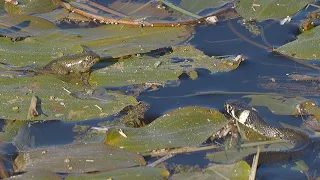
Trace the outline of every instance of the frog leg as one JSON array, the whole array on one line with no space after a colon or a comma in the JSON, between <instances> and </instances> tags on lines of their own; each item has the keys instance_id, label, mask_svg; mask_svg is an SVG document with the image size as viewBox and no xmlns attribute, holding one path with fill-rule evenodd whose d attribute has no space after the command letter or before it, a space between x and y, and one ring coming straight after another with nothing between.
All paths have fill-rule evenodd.
<instances>
[{"instance_id":1,"label":"frog leg","mask_svg":"<svg viewBox=\"0 0 320 180\"><path fill-rule=\"evenodd\" d=\"M81 80L84 84L84 85L88 86L92 86L89 84L90 72L84 72L83 74L82 72L80 78L81 76Z\"/></svg>"}]
</instances>

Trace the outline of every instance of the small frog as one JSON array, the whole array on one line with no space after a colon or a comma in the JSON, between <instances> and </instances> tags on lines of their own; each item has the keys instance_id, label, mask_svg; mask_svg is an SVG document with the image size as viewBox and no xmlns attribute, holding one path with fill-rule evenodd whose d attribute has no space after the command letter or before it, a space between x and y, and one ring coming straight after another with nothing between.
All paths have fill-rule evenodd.
<instances>
[{"instance_id":1,"label":"small frog","mask_svg":"<svg viewBox=\"0 0 320 180\"><path fill-rule=\"evenodd\" d=\"M60 58L54 60L50 62L42 68L41 69L42 71L46 71L56 75L65 76L69 74L80 74L90 72L91 69L93 65L100 61L100 56L95 53L91 51L86 51L80 54L79 54L64 56Z\"/></svg>"},{"instance_id":2,"label":"small frog","mask_svg":"<svg viewBox=\"0 0 320 180\"><path fill-rule=\"evenodd\" d=\"M39 68L18 68L20 67L13 68L9 68L10 70L17 71L19 72L24 71L35 74L52 74L57 76L61 79L65 81L81 80L84 84L88 85L88 80L90 75L91 69L93 65L100 61L100 56L92 51L88 51L86 50L82 53L71 55L67 55L53 60L43 67Z\"/></svg>"}]
</instances>

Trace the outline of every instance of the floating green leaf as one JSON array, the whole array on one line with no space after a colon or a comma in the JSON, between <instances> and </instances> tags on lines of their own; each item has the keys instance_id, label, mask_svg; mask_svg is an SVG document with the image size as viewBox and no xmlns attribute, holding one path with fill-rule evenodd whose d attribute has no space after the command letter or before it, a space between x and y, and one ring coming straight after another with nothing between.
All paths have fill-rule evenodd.
<instances>
[{"instance_id":1,"label":"floating green leaf","mask_svg":"<svg viewBox=\"0 0 320 180\"><path fill-rule=\"evenodd\" d=\"M10 177L10 179L19 180L28 180L26 179L33 180L62 180L62 178L58 175L55 173L49 171L43 170L31 170L25 173Z\"/></svg>"},{"instance_id":2,"label":"floating green leaf","mask_svg":"<svg viewBox=\"0 0 320 180\"><path fill-rule=\"evenodd\" d=\"M309 3L313 2L310 0L302 0L298 1L294 0L254 0L256 1L248 0L242 0L236 4L236 10L240 15L241 16L246 19L255 19L259 21L262 21L266 19L281 18L283 18L287 16L291 16L293 15Z\"/></svg>"},{"instance_id":3,"label":"floating green leaf","mask_svg":"<svg viewBox=\"0 0 320 180\"><path fill-rule=\"evenodd\" d=\"M14 38L31 36L37 34L41 33L43 31L54 30L58 28L51 22L45 19L40 18L32 16L22 15L14 15L6 14L1 16L0 17L0 35L5 36L13 37Z\"/></svg>"},{"instance_id":4,"label":"floating green leaf","mask_svg":"<svg viewBox=\"0 0 320 180\"><path fill-rule=\"evenodd\" d=\"M316 60L320 59L320 50L319 52L320 46L320 26L318 26L313 29L304 33L299 35L297 39L276 49L275 51L281 54L292 57L302 59L312 60Z\"/></svg>"},{"instance_id":5,"label":"floating green leaf","mask_svg":"<svg viewBox=\"0 0 320 180\"><path fill-rule=\"evenodd\" d=\"M183 147L194 147L199 145L223 127L227 121L223 114L213 109L191 106L170 111L161 117L155 120L150 124L142 128L113 128L108 130L105 142L107 144L113 145L127 149L131 151L144 152L151 152L149 151L168 148Z\"/></svg>"},{"instance_id":6,"label":"floating green leaf","mask_svg":"<svg viewBox=\"0 0 320 180\"><path fill-rule=\"evenodd\" d=\"M296 166L291 168L293 170L307 172L309 170L309 166L302 160L297 161L295 162L296 164Z\"/></svg>"},{"instance_id":7,"label":"floating green leaf","mask_svg":"<svg viewBox=\"0 0 320 180\"><path fill-rule=\"evenodd\" d=\"M74 13L71 12L66 9L63 8L61 9L58 8L51 12L39 15L39 17L49 20L49 21L58 23L62 21L62 20L69 19L71 21L73 20L79 22L80 20L80 22L84 21L85 22L89 22L90 20L90 19L78 14ZM80 26L83 24L79 23L79 27ZM85 24L86 26L86 23L82 23Z\"/></svg>"},{"instance_id":8,"label":"floating green leaf","mask_svg":"<svg viewBox=\"0 0 320 180\"><path fill-rule=\"evenodd\" d=\"M0 132L0 139L1 141L5 141L9 142L13 141L14 137L18 134L20 129L25 127L26 126L26 122L17 120L18 121L7 120L5 121L5 125L2 129L2 132Z\"/></svg>"},{"instance_id":9,"label":"floating green leaf","mask_svg":"<svg viewBox=\"0 0 320 180\"><path fill-rule=\"evenodd\" d=\"M0 0L0 13L1 15L4 11L4 0Z\"/></svg>"},{"instance_id":10,"label":"floating green leaf","mask_svg":"<svg viewBox=\"0 0 320 180\"><path fill-rule=\"evenodd\" d=\"M119 86L144 83L148 82L157 83L164 83L168 80L178 80L178 78L183 72L194 73L192 77L196 77L194 74L195 69L200 68L204 68L209 70L213 73L230 71L238 67L241 62L241 58L235 61L235 57L225 58L210 57L206 55L201 51L190 46L181 46L177 47L174 47L172 53L157 58L145 56L141 57L133 57L116 63L112 65L94 72L90 81L90 84L101 86Z\"/></svg>"},{"instance_id":11,"label":"floating green leaf","mask_svg":"<svg viewBox=\"0 0 320 180\"><path fill-rule=\"evenodd\" d=\"M250 167L247 163L243 161L236 162L238 163L227 165L212 165L207 168L202 172L183 173L175 174L172 176L172 180L191 180L196 179L209 180L213 179L218 180L223 180L227 179L234 180L247 180L249 176L250 172Z\"/></svg>"},{"instance_id":12,"label":"floating green leaf","mask_svg":"<svg viewBox=\"0 0 320 180\"><path fill-rule=\"evenodd\" d=\"M148 179L156 180L160 180L167 179L169 175L169 172L165 169L161 168L143 167L138 167L134 168L129 168L112 171L100 173L84 174L76 174L68 175L65 180L79 180L77 179L86 180L104 180L108 179L117 180L150 180Z\"/></svg>"},{"instance_id":13,"label":"floating green leaf","mask_svg":"<svg viewBox=\"0 0 320 180\"><path fill-rule=\"evenodd\" d=\"M160 48L166 47L178 44L188 39L191 35L193 28L188 27L184 26L176 27L146 27L142 28L126 27L115 25L108 25L90 29L78 29L72 30L72 33L81 35L84 40L82 44L90 48L103 57L118 57L135 54L143 53Z\"/></svg>"},{"instance_id":14,"label":"floating green leaf","mask_svg":"<svg viewBox=\"0 0 320 180\"><path fill-rule=\"evenodd\" d=\"M293 148L293 145L288 143L282 142L279 140L273 142L277 142L278 143L271 144L266 147L264 145L268 144L266 143L268 142L256 142L243 144L240 146L247 146L240 149L241 150L235 149L227 149L224 151L220 151L212 153L207 153L206 158L210 160L211 161L218 163L232 163L236 162L240 160L244 157L250 154L256 153L258 151L257 150L256 146L259 145L261 152L266 151L275 151L281 149L288 149ZM272 142L274 141L269 141Z\"/></svg>"},{"instance_id":15,"label":"floating green leaf","mask_svg":"<svg viewBox=\"0 0 320 180\"><path fill-rule=\"evenodd\" d=\"M159 27L141 28L125 27L114 25L106 25L93 28L82 28L66 30L57 29L50 32L45 32L36 36L26 38L26 39L17 42L13 42L8 38L0 37L0 57L2 62L19 66L34 64L42 66L53 60L55 58L70 54L75 54L83 51L81 45L85 46L97 53L103 58L119 57L128 55L148 52L152 50L181 43L190 37L193 29L184 26L165 28Z\"/></svg>"},{"instance_id":16,"label":"floating green leaf","mask_svg":"<svg viewBox=\"0 0 320 180\"><path fill-rule=\"evenodd\" d=\"M5 8L8 13L15 14L29 14L44 13L49 12L53 10L58 6L58 2L55 0L31 0L33 1L27 0L22 0L17 2L20 2L15 6L14 6L10 3L6 3L5 6Z\"/></svg>"},{"instance_id":17,"label":"floating green leaf","mask_svg":"<svg viewBox=\"0 0 320 180\"><path fill-rule=\"evenodd\" d=\"M40 115L36 117L32 118L32 120L50 120L54 119L67 120L80 120L103 117L119 112L120 110L129 105L133 105L138 103L135 98L131 96L127 96L115 93L110 93L108 97L103 101L94 98L90 99L80 99L70 94L69 92L83 91L83 87L79 85L64 82L50 75L41 75L34 77L21 77L0 79L1 86L0 93L0 100L3 105L3 107L0 113L0 117L6 119L11 119L26 120L32 94L38 97L39 101L37 107L39 111ZM114 99L109 97L114 96Z\"/></svg>"},{"instance_id":18,"label":"floating green leaf","mask_svg":"<svg viewBox=\"0 0 320 180\"><path fill-rule=\"evenodd\" d=\"M50 41L50 39L42 40L36 39L32 37L27 38L21 41L16 42L12 42L9 38L0 37L0 54L1 62L18 66L23 66L35 64L41 66L45 65L54 59L60 57L64 55L76 54L83 51L83 49L80 45L76 45L69 43L59 42L58 40Z\"/></svg>"},{"instance_id":19,"label":"floating green leaf","mask_svg":"<svg viewBox=\"0 0 320 180\"><path fill-rule=\"evenodd\" d=\"M199 14L202 11L209 8L216 8L220 7L225 4L230 2L233 0L213 0L215 1L209 0L196 0L198 1L190 0L181 0L179 7L180 7L186 10L195 14Z\"/></svg>"},{"instance_id":20,"label":"floating green leaf","mask_svg":"<svg viewBox=\"0 0 320 180\"><path fill-rule=\"evenodd\" d=\"M116 147L105 145L101 143L89 143L87 144L80 144L61 146L52 147L39 149L33 151L27 152L22 153L15 159L16 171L27 171L36 169L39 170L46 170L54 172L67 173L80 173L100 171L107 171L142 165L146 164L142 156L141 156L136 153L130 152Z\"/></svg>"},{"instance_id":21,"label":"floating green leaf","mask_svg":"<svg viewBox=\"0 0 320 180\"><path fill-rule=\"evenodd\" d=\"M249 105L254 106L264 106L268 107L270 111L275 114L282 115L291 115L296 114L297 111L296 106L304 102L309 100L303 97L285 97L277 95L247 95L242 97L243 98L250 98L252 99Z\"/></svg>"}]
</instances>

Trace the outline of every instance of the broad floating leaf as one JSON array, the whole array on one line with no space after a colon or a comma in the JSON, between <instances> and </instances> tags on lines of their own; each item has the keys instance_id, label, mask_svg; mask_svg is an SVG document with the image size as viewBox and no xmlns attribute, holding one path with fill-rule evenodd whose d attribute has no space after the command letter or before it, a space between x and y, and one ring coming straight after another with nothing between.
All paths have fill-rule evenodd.
<instances>
[{"instance_id":1,"label":"broad floating leaf","mask_svg":"<svg viewBox=\"0 0 320 180\"><path fill-rule=\"evenodd\" d=\"M291 168L293 170L299 171L302 172L300 171L307 172L309 170L309 166L302 160L297 161L295 162L296 164L296 166Z\"/></svg>"},{"instance_id":2,"label":"broad floating leaf","mask_svg":"<svg viewBox=\"0 0 320 180\"><path fill-rule=\"evenodd\" d=\"M293 98L278 96L280 95L247 95L242 97L243 98L250 98L252 99L250 103L248 104L251 106L264 106L268 107L271 112L275 114L282 115L290 115L297 114L297 111L296 106L306 101L308 101L309 100L303 97L291 97Z\"/></svg>"},{"instance_id":3,"label":"broad floating leaf","mask_svg":"<svg viewBox=\"0 0 320 180\"><path fill-rule=\"evenodd\" d=\"M17 120L17 121L10 120L6 120L5 123L4 127L2 128L2 132L0 132L0 140L3 141L9 142L13 141L13 140L19 132L19 131L27 126L26 122Z\"/></svg>"},{"instance_id":4,"label":"broad floating leaf","mask_svg":"<svg viewBox=\"0 0 320 180\"><path fill-rule=\"evenodd\" d=\"M209 180L213 179L218 180L232 179L230 180L245 180L249 178L250 171L250 167L247 163L243 161L236 162L238 163L227 165L212 165L207 168L202 172L198 172L184 173L175 174L172 176L172 180L191 180L196 179Z\"/></svg>"},{"instance_id":5,"label":"broad floating leaf","mask_svg":"<svg viewBox=\"0 0 320 180\"><path fill-rule=\"evenodd\" d=\"M105 142L107 144L118 146L131 151L142 152L151 152L149 151L168 148L187 147L194 147L199 145L223 127L227 122L227 120L223 114L213 109L191 106L170 111L161 117L155 120L150 124L142 128L113 128L108 130Z\"/></svg>"},{"instance_id":6,"label":"broad floating leaf","mask_svg":"<svg viewBox=\"0 0 320 180\"><path fill-rule=\"evenodd\" d=\"M169 172L165 169L161 168L145 167L138 167L134 168L131 168L121 169L113 171L99 173L85 174L73 174L69 175L64 179L67 180L79 180L77 179L86 180L104 180L108 179L125 180L150 180L148 179L156 180L160 180L167 179L169 175Z\"/></svg>"},{"instance_id":7,"label":"broad floating leaf","mask_svg":"<svg viewBox=\"0 0 320 180\"><path fill-rule=\"evenodd\" d=\"M318 26L313 29L304 33L299 35L297 39L276 49L275 51L281 54L292 57L302 59L312 60L316 60L320 59L320 50L319 52L320 46L320 26Z\"/></svg>"},{"instance_id":8,"label":"broad floating leaf","mask_svg":"<svg viewBox=\"0 0 320 180\"><path fill-rule=\"evenodd\" d=\"M4 11L4 0L0 0L0 13L2 14Z\"/></svg>"},{"instance_id":9,"label":"broad floating leaf","mask_svg":"<svg viewBox=\"0 0 320 180\"><path fill-rule=\"evenodd\" d=\"M295 74L291 74L286 77L280 76L264 76L258 77L258 82L259 80L258 86L264 88L280 94L286 94L292 96L313 96L317 95L320 90L320 86L316 82L320 80L320 76L314 75L310 76L310 75Z\"/></svg>"},{"instance_id":10,"label":"broad floating leaf","mask_svg":"<svg viewBox=\"0 0 320 180\"><path fill-rule=\"evenodd\" d=\"M33 37L29 37L21 41L16 42L12 42L9 38L0 37L0 54L1 62L17 66L36 65L41 66L45 65L56 58L60 57L64 55L76 54L82 52L83 49L80 45L76 45L71 43L65 43L61 41L55 40L51 42L49 38L45 40L40 40Z\"/></svg>"},{"instance_id":11,"label":"broad floating leaf","mask_svg":"<svg viewBox=\"0 0 320 180\"><path fill-rule=\"evenodd\" d=\"M241 16L246 19L255 19L259 21L262 21L266 19L281 18L283 18L287 16L291 16L297 12L309 3L313 2L311 1L313 0L302 0L298 1L294 0L254 0L256 1L248 0L242 0L236 4L236 10L240 15Z\"/></svg>"},{"instance_id":12,"label":"broad floating leaf","mask_svg":"<svg viewBox=\"0 0 320 180\"><path fill-rule=\"evenodd\" d=\"M82 28L66 30L62 30L58 29L51 32L46 32L17 42L13 42L8 38L0 37L0 54L1 62L18 66L24 66L34 64L41 66L45 65L54 59L63 55L76 54L83 51L82 44L98 54L103 58L119 57L128 55L148 52L152 50L181 43L190 37L193 29L184 26L178 27L171 27L167 28L163 27L156 28L156 27L143 28L123 27L115 25L105 25L94 28Z\"/></svg>"},{"instance_id":13,"label":"broad floating leaf","mask_svg":"<svg viewBox=\"0 0 320 180\"><path fill-rule=\"evenodd\" d=\"M28 180L26 179L33 180L62 180L62 178L58 175L55 173L49 171L43 170L31 170L25 173L10 177L9 179L20 180Z\"/></svg>"},{"instance_id":14,"label":"broad floating leaf","mask_svg":"<svg viewBox=\"0 0 320 180\"><path fill-rule=\"evenodd\" d=\"M0 17L0 35L5 36L13 37L14 38L32 36L40 33L44 31L53 30L57 29L57 27L51 22L45 19L40 18L38 17L23 15L15 15L5 14Z\"/></svg>"},{"instance_id":15,"label":"broad floating leaf","mask_svg":"<svg viewBox=\"0 0 320 180\"><path fill-rule=\"evenodd\" d=\"M176 27L147 27L141 28L129 27L125 27L114 25L106 25L101 27L86 29L73 29L71 33L81 35L83 38L83 42L82 44L88 47L103 57L120 57L128 55L143 53L149 52L149 51L161 48L175 45L185 41L191 36L194 29L191 27L184 26Z\"/></svg>"},{"instance_id":16,"label":"broad floating leaf","mask_svg":"<svg viewBox=\"0 0 320 180\"><path fill-rule=\"evenodd\" d=\"M215 57L210 57L206 55L201 51L190 46L179 46L173 48L173 52L157 58L146 56L140 57L133 57L116 63L111 66L93 72L90 80L90 84L101 86L121 86L135 84L139 84L147 82L158 83L164 83L169 80L178 80L178 78L183 72L192 73L198 68L202 68L210 70L213 73L230 71L237 68L243 60L241 58L237 59L233 57L223 59Z\"/></svg>"},{"instance_id":17,"label":"broad floating leaf","mask_svg":"<svg viewBox=\"0 0 320 180\"><path fill-rule=\"evenodd\" d=\"M86 22L90 21L90 19L75 13L73 13L63 8L64 9L60 9L58 8L53 11L48 13L47 13L39 15L39 17L46 19L52 22L61 23L61 21L62 21L66 19L73 21L79 22ZM81 23L79 24L81 27Z\"/></svg>"},{"instance_id":18,"label":"broad floating leaf","mask_svg":"<svg viewBox=\"0 0 320 180\"><path fill-rule=\"evenodd\" d=\"M240 160L244 157L246 156L257 152L257 150L256 146L259 145L261 152L268 151L276 151L280 149L284 149L286 150L294 147L293 146L293 145L289 143L281 142L281 140L276 140L277 143L275 143L271 144L266 147L267 142L265 143L263 141L261 146L259 142L247 143L240 146L247 146L242 148L241 147L240 151L237 149L228 149L221 151L210 153L212 152L210 152L206 154L206 158L216 163L234 163ZM273 141L268 141L271 142L275 142Z\"/></svg>"},{"instance_id":19,"label":"broad floating leaf","mask_svg":"<svg viewBox=\"0 0 320 180\"><path fill-rule=\"evenodd\" d=\"M218 8L227 3L231 2L233 0L213 0L215 1L209 0L199 0L195 1L191 0L181 0L179 7L180 7L190 12L195 14L199 14L201 12L206 9L212 8Z\"/></svg>"},{"instance_id":20,"label":"broad floating leaf","mask_svg":"<svg viewBox=\"0 0 320 180\"><path fill-rule=\"evenodd\" d=\"M112 146L105 145L101 143L90 143L86 144L80 144L43 148L28 152L24 152L18 155L19 156L15 159L16 171L42 170L46 170L54 172L67 173L80 173L100 171L108 171L130 167L144 165L146 164L142 156L138 155L137 153L131 152Z\"/></svg>"},{"instance_id":21,"label":"broad floating leaf","mask_svg":"<svg viewBox=\"0 0 320 180\"><path fill-rule=\"evenodd\" d=\"M7 119L11 119L26 120L30 104L30 100L33 94L39 98L37 108L39 115L31 119L34 120L51 120L55 119L64 120L81 120L104 117L118 112L125 107L129 105L134 105L138 103L136 99L131 96L127 96L115 93L111 93L103 99L103 97L80 99L70 94L70 92L82 91L83 87L79 85L64 82L50 75L41 75L34 77L21 77L0 79L1 86L0 93L0 100L3 105L3 107L0 113L0 118Z\"/></svg>"},{"instance_id":22,"label":"broad floating leaf","mask_svg":"<svg viewBox=\"0 0 320 180\"><path fill-rule=\"evenodd\" d=\"M20 0L18 4L16 5L15 6L10 3L6 3L5 6L6 11L11 14L29 14L44 13L49 12L53 10L58 6L58 2L55 0L31 0L33 1L27 0Z\"/></svg>"}]
</instances>

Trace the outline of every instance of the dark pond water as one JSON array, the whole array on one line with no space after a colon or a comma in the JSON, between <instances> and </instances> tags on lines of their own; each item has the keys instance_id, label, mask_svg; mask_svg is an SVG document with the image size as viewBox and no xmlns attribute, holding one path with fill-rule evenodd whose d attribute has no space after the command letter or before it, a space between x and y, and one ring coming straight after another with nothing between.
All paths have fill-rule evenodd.
<instances>
[{"instance_id":1,"label":"dark pond water","mask_svg":"<svg viewBox=\"0 0 320 180\"><path fill-rule=\"evenodd\" d=\"M208 55L213 56L221 56L228 55L243 54L246 58L239 68L233 71L226 73L210 74L206 69L198 69L199 76L196 80L192 80L184 76L181 79L181 84L177 87L166 87L156 91L142 93L137 99L150 104L150 108L146 113L146 119L150 122L170 110L182 107L194 105L215 108L222 112L224 102L229 99L237 99L252 92L277 92L277 89L265 89L259 86L259 77L265 76L286 79L288 74L296 73L305 74L316 74L320 72L278 55L264 48L258 46L242 39L233 32L232 28L241 34L254 42L267 47L266 43L261 36L254 36L238 23L238 19L234 19L226 22L221 22L215 25L200 26L196 28L196 33L190 43ZM59 121L52 121L48 122L38 123L30 125L30 134L35 137L35 147L72 143L77 134L71 131L75 123L66 123ZM302 11L294 17L293 23L288 24L281 26L278 21L270 20L257 24L263 28L265 38L273 47L277 47L295 39L298 34L298 24L302 18L306 15L307 11ZM290 169L294 164L285 168L278 166L263 166L258 169L257 179L306 179L306 175L299 171L294 171ZM257 109L267 122L278 127L280 122L299 127L302 122L302 117L285 116L275 115L265 107L257 107ZM206 151L183 155L178 155L168 160L168 164L198 165L203 168L208 165L209 161L205 159ZM80 125L94 125L107 119L101 119L79 122L76 123ZM310 172L319 171L319 160L310 166ZM307 162L318 158L310 154L310 157L306 157ZM313 96L308 96L319 103L320 103L319 97Z\"/></svg>"},{"instance_id":2,"label":"dark pond water","mask_svg":"<svg viewBox=\"0 0 320 180\"><path fill-rule=\"evenodd\" d=\"M306 67L291 60L268 51L238 38L230 29L228 25L230 23L241 34L260 44L264 44L263 40L259 37L254 37L245 29L239 25L236 19L228 22L220 23L214 26L199 27L195 36L191 43L209 55L244 54L247 58L240 68L228 73L223 73L211 75L205 70L199 70L200 77L195 80L184 79L178 87L165 88L154 92L144 93L139 99L152 104L147 114L150 119L154 119L170 109L192 105L211 107L223 111L223 103L229 99L237 99L251 92L277 92L276 88L267 90L258 86L258 77L266 76L286 79L288 74L296 73L307 74L318 73L318 71ZM298 33L298 26L293 24L281 26L278 21L269 20L259 24L264 28L264 36L272 46L276 47L293 40ZM293 171L289 168L279 168L279 166L264 166L259 168L257 176L258 179L306 179L306 175L298 171ZM257 107L257 109L268 123L278 126L280 122L299 127L302 122L301 117L285 116L275 115L265 107ZM179 155L167 161L173 163L205 166L209 162L204 158L206 151L189 155ZM223 93L216 92L243 92L243 94ZM310 168L314 171L319 168L313 164ZM319 102L319 97L310 97L313 99ZM203 95L197 95L198 92L207 93ZM313 161L315 156L308 157ZM302 12L298 15L303 15L307 12Z\"/></svg>"}]
</instances>

